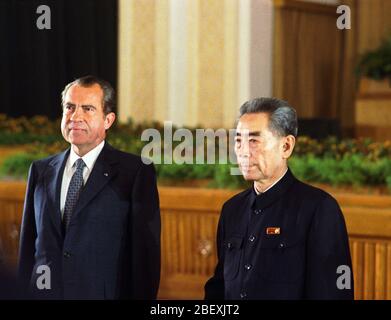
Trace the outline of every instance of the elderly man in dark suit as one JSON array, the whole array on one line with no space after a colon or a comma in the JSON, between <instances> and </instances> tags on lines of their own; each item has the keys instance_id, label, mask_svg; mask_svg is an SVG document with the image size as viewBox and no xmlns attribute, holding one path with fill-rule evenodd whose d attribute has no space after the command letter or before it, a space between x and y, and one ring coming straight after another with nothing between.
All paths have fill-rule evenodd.
<instances>
[{"instance_id":1,"label":"elderly man in dark suit","mask_svg":"<svg viewBox=\"0 0 391 320\"><path fill-rule=\"evenodd\" d=\"M114 105L114 91L108 82L92 76L88 76L76 80L66 86L62 94L63 114L61 128L64 139L71 144L69 149L61 153L33 163L30 168L21 230L18 273L22 283L32 291L36 298L63 299L156 299L160 276L160 214L155 172L153 165L146 165L140 157L114 149L105 141L106 133L115 120Z\"/></svg>"},{"instance_id":2,"label":"elderly man in dark suit","mask_svg":"<svg viewBox=\"0 0 391 320\"><path fill-rule=\"evenodd\" d=\"M348 238L343 215L335 199L327 193L297 180L288 168L287 160L292 154L298 129L296 112L284 101L271 98L259 98L247 102L241 107L235 140L235 149L240 170L246 180L253 181L253 186L227 201L223 206L218 226L217 242L218 252L218 263L213 276L205 285L205 299L353 299L353 279Z\"/></svg>"}]
</instances>

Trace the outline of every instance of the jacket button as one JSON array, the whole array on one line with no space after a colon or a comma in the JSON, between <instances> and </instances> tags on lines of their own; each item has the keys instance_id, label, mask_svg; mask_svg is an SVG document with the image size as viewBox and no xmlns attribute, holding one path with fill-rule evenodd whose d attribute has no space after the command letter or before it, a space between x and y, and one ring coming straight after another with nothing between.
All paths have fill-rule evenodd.
<instances>
[{"instance_id":1,"label":"jacket button","mask_svg":"<svg viewBox=\"0 0 391 320\"><path fill-rule=\"evenodd\" d=\"M281 249L285 247L285 244L284 243L280 243L279 245L279 249L280 247Z\"/></svg>"},{"instance_id":2,"label":"jacket button","mask_svg":"<svg viewBox=\"0 0 391 320\"><path fill-rule=\"evenodd\" d=\"M254 235L252 235L249 237L249 241L251 242L254 242L256 238Z\"/></svg>"},{"instance_id":3,"label":"jacket button","mask_svg":"<svg viewBox=\"0 0 391 320\"><path fill-rule=\"evenodd\" d=\"M254 212L255 215L258 215L263 212L262 211L261 209L255 209Z\"/></svg>"},{"instance_id":4,"label":"jacket button","mask_svg":"<svg viewBox=\"0 0 391 320\"><path fill-rule=\"evenodd\" d=\"M71 254L69 252L65 251L63 255L66 259L67 258L71 257Z\"/></svg>"},{"instance_id":5,"label":"jacket button","mask_svg":"<svg viewBox=\"0 0 391 320\"><path fill-rule=\"evenodd\" d=\"M246 264L245 267L246 270L250 270L252 267L252 265L250 264Z\"/></svg>"},{"instance_id":6,"label":"jacket button","mask_svg":"<svg viewBox=\"0 0 391 320\"><path fill-rule=\"evenodd\" d=\"M240 297L241 299L245 299L247 296L248 295L244 292L242 292L241 294L240 292Z\"/></svg>"},{"instance_id":7,"label":"jacket button","mask_svg":"<svg viewBox=\"0 0 391 320\"><path fill-rule=\"evenodd\" d=\"M230 249L232 249L233 246L231 242L228 242L227 244L227 248Z\"/></svg>"}]
</instances>

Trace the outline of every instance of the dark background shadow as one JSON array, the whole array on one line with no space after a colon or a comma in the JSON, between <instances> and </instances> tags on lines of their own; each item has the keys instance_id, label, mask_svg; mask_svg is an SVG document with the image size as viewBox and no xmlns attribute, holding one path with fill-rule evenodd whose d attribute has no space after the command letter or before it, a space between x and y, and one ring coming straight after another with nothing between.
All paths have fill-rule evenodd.
<instances>
[{"instance_id":1,"label":"dark background shadow","mask_svg":"<svg viewBox=\"0 0 391 320\"><path fill-rule=\"evenodd\" d=\"M117 0L47 0L43 2L35 0L0 0L0 113L5 113L9 116L33 116L41 113L53 119L61 116L60 94L64 86L69 82L83 75L93 74L108 80L116 89L117 67ZM37 7L43 4L49 6L51 13L51 30L39 30L36 24L38 18L42 15L37 13Z\"/></svg>"}]
</instances>

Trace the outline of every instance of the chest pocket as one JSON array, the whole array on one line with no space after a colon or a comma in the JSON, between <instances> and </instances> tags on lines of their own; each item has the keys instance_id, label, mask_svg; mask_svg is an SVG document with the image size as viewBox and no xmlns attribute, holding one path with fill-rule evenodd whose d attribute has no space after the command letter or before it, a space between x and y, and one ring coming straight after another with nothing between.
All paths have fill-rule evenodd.
<instances>
[{"instance_id":1,"label":"chest pocket","mask_svg":"<svg viewBox=\"0 0 391 320\"><path fill-rule=\"evenodd\" d=\"M238 274L239 270L240 262L242 254L243 237L237 236L232 236L227 239L224 244L225 255L224 260L224 280L232 280L236 278Z\"/></svg>"},{"instance_id":2,"label":"chest pocket","mask_svg":"<svg viewBox=\"0 0 391 320\"><path fill-rule=\"evenodd\" d=\"M277 236L265 236L262 240L260 247L261 249L259 255L259 269L260 276L269 282L282 283L290 283L298 281L299 279L303 277L305 269L305 244L304 240L297 237L292 237L284 238Z\"/></svg>"}]
</instances>

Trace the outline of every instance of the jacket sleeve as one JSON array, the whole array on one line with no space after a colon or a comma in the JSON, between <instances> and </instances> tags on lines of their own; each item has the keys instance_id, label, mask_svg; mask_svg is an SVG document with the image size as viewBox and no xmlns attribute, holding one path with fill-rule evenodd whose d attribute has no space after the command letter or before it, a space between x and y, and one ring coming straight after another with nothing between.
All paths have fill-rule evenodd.
<instances>
[{"instance_id":1,"label":"jacket sleeve","mask_svg":"<svg viewBox=\"0 0 391 320\"><path fill-rule=\"evenodd\" d=\"M131 276L131 280L130 285L132 289L130 294L132 299L156 299L159 287L161 258L160 247L161 224L159 204L159 197L157 188L156 175L154 166L142 164L137 173L133 187L132 194L132 209L130 225L130 245L132 249Z\"/></svg>"},{"instance_id":2,"label":"jacket sleeve","mask_svg":"<svg viewBox=\"0 0 391 320\"><path fill-rule=\"evenodd\" d=\"M218 260L217 265L215 269L214 275L206 282L205 287L205 300L223 300L225 296L224 277L224 227L223 218L224 206L219 221L217 231L217 243L216 241L217 249L217 256Z\"/></svg>"},{"instance_id":3,"label":"jacket sleeve","mask_svg":"<svg viewBox=\"0 0 391 320\"><path fill-rule=\"evenodd\" d=\"M348 236L343 215L339 206L335 199L328 195L320 203L314 216L312 221L307 244L307 266L305 292L305 298L310 299L326 299L330 300L349 299L354 299L354 288L352 267Z\"/></svg>"},{"instance_id":4,"label":"jacket sleeve","mask_svg":"<svg viewBox=\"0 0 391 320\"><path fill-rule=\"evenodd\" d=\"M23 288L27 290L29 286L30 279L34 264L35 246L35 241L37 236L35 220L34 203L34 191L36 180L34 162L30 167L28 177L27 187L26 191L20 235L19 246L18 273L18 278Z\"/></svg>"}]
</instances>

